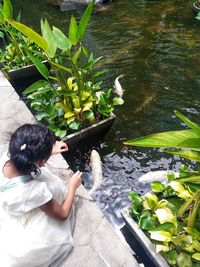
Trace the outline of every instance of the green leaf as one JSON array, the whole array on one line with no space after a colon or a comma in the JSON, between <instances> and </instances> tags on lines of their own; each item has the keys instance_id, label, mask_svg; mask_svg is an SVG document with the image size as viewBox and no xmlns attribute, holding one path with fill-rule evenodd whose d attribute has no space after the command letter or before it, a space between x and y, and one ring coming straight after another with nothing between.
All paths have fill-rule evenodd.
<instances>
[{"instance_id":1,"label":"green leaf","mask_svg":"<svg viewBox=\"0 0 200 267\"><path fill-rule=\"evenodd\" d=\"M3 14L5 19L10 20L12 19L13 15L13 8L11 3L10 0L4 0L3 5Z\"/></svg>"},{"instance_id":2,"label":"green leaf","mask_svg":"<svg viewBox=\"0 0 200 267\"><path fill-rule=\"evenodd\" d=\"M150 185L150 189L151 188L153 192L160 192L164 190L165 189L165 185L158 181L154 181L156 182L152 182Z\"/></svg>"},{"instance_id":3,"label":"green leaf","mask_svg":"<svg viewBox=\"0 0 200 267\"><path fill-rule=\"evenodd\" d=\"M200 151L200 137L195 130L181 130L179 131L172 131L154 134L142 137L136 138L136 139L124 142L124 144L133 146L150 147L156 147L161 148L159 147L168 148L175 147L182 148L186 148L194 150Z\"/></svg>"},{"instance_id":4,"label":"green leaf","mask_svg":"<svg viewBox=\"0 0 200 267\"><path fill-rule=\"evenodd\" d=\"M172 236L169 232L165 231L150 231L151 237L151 239L159 241L168 242L170 242L172 238Z\"/></svg>"},{"instance_id":5,"label":"green leaf","mask_svg":"<svg viewBox=\"0 0 200 267\"><path fill-rule=\"evenodd\" d=\"M192 258L198 261L200 261L200 253L194 253L192 256Z\"/></svg>"},{"instance_id":6,"label":"green leaf","mask_svg":"<svg viewBox=\"0 0 200 267\"><path fill-rule=\"evenodd\" d=\"M43 37L46 41L48 45L48 47L46 51L47 55L51 58L53 58L55 55L57 48L57 44L55 39L54 36L53 32L46 18L45 21L41 20L41 29Z\"/></svg>"},{"instance_id":7,"label":"green leaf","mask_svg":"<svg viewBox=\"0 0 200 267\"><path fill-rule=\"evenodd\" d=\"M88 111L84 111L84 115L86 119L90 121L94 121L95 119L94 112L91 110L86 110Z\"/></svg>"},{"instance_id":8,"label":"green leaf","mask_svg":"<svg viewBox=\"0 0 200 267\"><path fill-rule=\"evenodd\" d=\"M74 121L73 122L69 124L69 127L73 130L78 130L80 126L80 122L76 120Z\"/></svg>"},{"instance_id":9,"label":"green leaf","mask_svg":"<svg viewBox=\"0 0 200 267\"><path fill-rule=\"evenodd\" d=\"M86 28L88 24L92 11L94 7L94 1L92 1L88 6L81 18L80 23L79 21L78 34L80 39L82 39L83 38L85 34Z\"/></svg>"},{"instance_id":10,"label":"green leaf","mask_svg":"<svg viewBox=\"0 0 200 267\"><path fill-rule=\"evenodd\" d=\"M33 56L29 53L28 54L29 56L32 62L33 62L37 69L41 74L44 78L48 79L49 77L49 71L46 65L41 62L42 61L37 58Z\"/></svg>"},{"instance_id":11,"label":"green leaf","mask_svg":"<svg viewBox=\"0 0 200 267\"><path fill-rule=\"evenodd\" d=\"M50 64L54 66L67 72L71 74L72 73L72 69L68 68L65 67L59 64L52 61L49 61Z\"/></svg>"},{"instance_id":12,"label":"green leaf","mask_svg":"<svg viewBox=\"0 0 200 267\"><path fill-rule=\"evenodd\" d=\"M200 162L200 153L194 151L190 151L186 150L188 151L178 150L165 150L166 153L176 155L181 157L184 158L192 160L199 162Z\"/></svg>"},{"instance_id":13,"label":"green leaf","mask_svg":"<svg viewBox=\"0 0 200 267\"><path fill-rule=\"evenodd\" d=\"M76 65L78 59L81 53L81 47L79 47L79 48L73 56L72 59L73 63Z\"/></svg>"},{"instance_id":14,"label":"green leaf","mask_svg":"<svg viewBox=\"0 0 200 267\"><path fill-rule=\"evenodd\" d=\"M79 41L78 28L76 20L74 16L72 15L71 17L69 29L69 38L70 42L74 45L77 45L78 41Z\"/></svg>"},{"instance_id":15,"label":"green leaf","mask_svg":"<svg viewBox=\"0 0 200 267\"><path fill-rule=\"evenodd\" d=\"M181 253L177 256L176 261L177 259L177 266L180 267L192 267L192 263L191 258L189 255L182 253Z\"/></svg>"},{"instance_id":16,"label":"green leaf","mask_svg":"<svg viewBox=\"0 0 200 267\"><path fill-rule=\"evenodd\" d=\"M134 192L130 192L128 195L129 200L131 200L135 202L141 202L142 200L142 199L138 193Z\"/></svg>"},{"instance_id":17,"label":"green leaf","mask_svg":"<svg viewBox=\"0 0 200 267\"><path fill-rule=\"evenodd\" d=\"M65 34L59 29L57 27L53 26L53 31L54 37L56 41L58 48L59 48L64 51L72 49L71 48L71 44L69 40Z\"/></svg>"},{"instance_id":18,"label":"green leaf","mask_svg":"<svg viewBox=\"0 0 200 267\"><path fill-rule=\"evenodd\" d=\"M167 223L164 223L158 226L153 228L151 231L155 231L168 230L173 227L174 227L174 224L169 222L165 222Z\"/></svg>"},{"instance_id":19,"label":"green leaf","mask_svg":"<svg viewBox=\"0 0 200 267\"><path fill-rule=\"evenodd\" d=\"M44 50L47 50L48 46L48 45L45 39L40 35L32 29L29 27L19 22L12 21L8 22L15 28L19 31L23 33L26 36L33 42L37 44L38 46Z\"/></svg>"},{"instance_id":20,"label":"green leaf","mask_svg":"<svg viewBox=\"0 0 200 267\"><path fill-rule=\"evenodd\" d=\"M113 105L122 105L124 102L124 100L120 97L114 97L113 100Z\"/></svg>"},{"instance_id":21,"label":"green leaf","mask_svg":"<svg viewBox=\"0 0 200 267\"><path fill-rule=\"evenodd\" d=\"M43 112L36 114L35 116L38 121L42 121L41 120L46 118L47 117L47 113Z\"/></svg>"},{"instance_id":22,"label":"green leaf","mask_svg":"<svg viewBox=\"0 0 200 267\"><path fill-rule=\"evenodd\" d=\"M191 128L198 132L199 135L200 133L200 125L191 121L186 117L184 115L177 111L175 111L176 116L180 118L183 122Z\"/></svg>"},{"instance_id":23,"label":"green leaf","mask_svg":"<svg viewBox=\"0 0 200 267\"><path fill-rule=\"evenodd\" d=\"M189 235L190 235L195 239L199 241L200 241L200 232L194 228L189 227L185 227L187 228L184 228Z\"/></svg>"},{"instance_id":24,"label":"green leaf","mask_svg":"<svg viewBox=\"0 0 200 267\"><path fill-rule=\"evenodd\" d=\"M41 88L45 87L48 83L46 80L40 80L36 82L23 91L23 94L27 94L32 93L40 89Z\"/></svg>"},{"instance_id":25,"label":"green leaf","mask_svg":"<svg viewBox=\"0 0 200 267\"><path fill-rule=\"evenodd\" d=\"M176 219L172 212L169 208L165 207L163 208L157 209L155 212L157 216L158 220L161 223L159 224L163 224L167 222L170 223L174 223L172 224L176 225Z\"/></svg>"},{"instance_id":26,"label":"green leaf","mask_svg":"<svg viewBox=\"0 0 200 267\"><path fill-rule=\"evenodd\" d=\"M169 252L165 253L167 261L169 264L174 265L176 264L177 252L174 250L170 250Z\"/></svg>"},{"instance_id":27,"label":"green leaf","mask_svg":"<svg viewBox=\"0 0 200 267\"><path fill-rule=\"evenodd\" d=\"M55 132L55 135L61 138L64 138L66 136L67 132L66 130L57 129Z\"/></svg>"}]
</instances>

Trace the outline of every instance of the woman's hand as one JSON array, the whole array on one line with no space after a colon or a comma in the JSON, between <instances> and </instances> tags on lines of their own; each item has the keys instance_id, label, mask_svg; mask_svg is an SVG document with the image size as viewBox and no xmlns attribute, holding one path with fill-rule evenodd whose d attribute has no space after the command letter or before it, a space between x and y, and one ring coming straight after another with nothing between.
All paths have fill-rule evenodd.
<instances>
[{"instance_id":1,"label":"woman's hand","mask_svg":"<svg viewBox=\"0 0 200 267\"><path fill-rule=\"evenodd\" d=\"M68 147L67 144L62 141L56 141L56 142L53 147L52 151L52 155L68 151Z\"/></svg>"},{"instance_id":2,"label":"woman's hand","mask_svg":"<svg viewBox=\"0 0 200 267\"><path fill-rule=\"evenodd\" d=\"M71 189L75 191L81 184L81 182L82 172L78 171L71 177L69 184L69 190Z\"/></svg>"}]
</instances>

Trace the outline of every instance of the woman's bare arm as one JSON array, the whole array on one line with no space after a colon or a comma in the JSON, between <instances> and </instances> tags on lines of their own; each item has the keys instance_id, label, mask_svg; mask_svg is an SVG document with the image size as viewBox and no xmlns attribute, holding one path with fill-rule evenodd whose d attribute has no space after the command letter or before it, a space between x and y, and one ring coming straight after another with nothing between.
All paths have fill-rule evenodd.
<instances>
[{"instance_id":1,"label":"woman's bare arm","mask_svg":"<svg viewBox=\"0 0 200 267\"><path fill-rule=\"evenodd\" d=\"M51 200L40 207L47 215L59 220L66 220L71 210L73 204L75 192L78 187L79 187L81 183L81 179L82 173L79 171L77 171L72 177L69 183L69 188L67 196L64 201L62 205L60 205L55 201L57 200L51 199Z\"/></svg>"}]
</instances>

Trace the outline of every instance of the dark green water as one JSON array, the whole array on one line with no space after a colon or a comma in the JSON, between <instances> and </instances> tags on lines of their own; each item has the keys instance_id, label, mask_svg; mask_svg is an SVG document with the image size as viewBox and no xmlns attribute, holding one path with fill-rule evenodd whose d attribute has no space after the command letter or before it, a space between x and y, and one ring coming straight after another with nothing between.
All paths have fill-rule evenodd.
<instances>
[{"instance_id":1,"label":"dark green water","mask_svg":"<svg viewBox=\"0 0 200 267\"><path fill-rule=\"evenodd\" d=\"M176 157L170 157L158 150L127 147L123 145L123 141L151 133L165 130L180 129L185 127L175 117L173 112L175 109L181 111L194 121L200 121L200 59L199 55L200 49L200 22L195 20L191 7L192 1L174 0L159 1L153 0L113 0L112 3L100 9L95 9L87 32L86 43L94 52L95 56L104 56L102 67L111 70L104 79L108 86L112 86L116 76L122 73L126 75L121 82L125 91L124 98L126 103L115 111L117 118L111 130L103 141L97 147L103 161L104 180L100 189L94 195L100 206L112 220L120 222L119 209L128 204L127 193L132 190L142 192L146 190L137 183L137 178L150 170L172 169L176 171L183 161ZM38 30L40 18L46 17L50 23L62 28L67 32L69 19L72 12L62 12L46 0L41 1L17 0L13 2L16 10L22 9L22 21ZM84 7L80 5L73 13L76 17L80 17ZM81 169L88 170L89 166L82 164ZM78 166L82 159L76 162Z\"/></svg>"}]
</instances>

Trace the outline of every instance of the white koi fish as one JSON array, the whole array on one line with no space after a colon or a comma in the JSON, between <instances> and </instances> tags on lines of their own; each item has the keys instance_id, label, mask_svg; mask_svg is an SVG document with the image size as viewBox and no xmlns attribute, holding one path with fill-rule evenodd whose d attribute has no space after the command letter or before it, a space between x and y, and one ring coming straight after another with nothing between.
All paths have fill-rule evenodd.
<instances>
[{"instance_id":1,"label":"white koi fish","mask_svg":"<svg viewBox=\"0 0 200 267\"><path fill-rule=\"evenodd\" d=\"M124 90L123 89L119 81L119 79L124 77L124 74L119 75L115 80L114 83L115 93L120 97L124 96L123 95Z\"/></svg>"},{"instance_id":2,"label":"white koi fish","mask_svg":"<svg viewBox=\"0 0 200 267\"><path fill-rule=\"evenodd\" d=\"M165 182L167 181L167 175L168 173L172 173L176 176L174 177L178 177L179 174L175 172L171 171L151 171L143 175L139 178L138 179L139 182L144 184L148 184L154 182L154 181Z\"/></svg>"},{"instance_id":3,"label":"white koi fish","mask_svg":"<svg viewBox=\"0 0 200 267\"><path fill-rule=\"evenodd\" d=\"M92 187L90 191L88 192L91 194L98 189L98 188L101 184L103 176L102 171L102 166L101 159L99 154L96 150L92 150L91 154L90 155L90 164L92 173L92 177L94 182Z\"/></svg>"}]
</instances>

